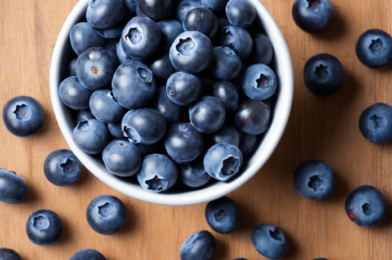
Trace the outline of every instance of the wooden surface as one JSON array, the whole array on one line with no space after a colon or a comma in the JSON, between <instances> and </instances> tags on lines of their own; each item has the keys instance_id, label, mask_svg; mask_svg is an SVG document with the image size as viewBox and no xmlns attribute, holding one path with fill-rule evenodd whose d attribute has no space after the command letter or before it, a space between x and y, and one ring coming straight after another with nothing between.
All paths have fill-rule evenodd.
<instances>
[{"instance_id":1,"label":"wooden surface","mask_svg":"<svg viewBox=\"0 0 392 260\"><path fill-rule=\"evenodd\" d=\"M241 212L241 223L236 231L228 235L219 235L214 232L218 247L215 259L227 260L236 257L244 257L250 260L265 259L256 253L250 241L250 230L256 224L267 223L279 226L285 233L289 242L289 253L285 259L310 260L317 257L325 257L331 260L383 260L392 259L392 218L390 213L383 225L373 228L360 228L350 221L345 214L344 201L351 190L360 185L369 184L378 187L387 198L390 211L392 213L392 159L392 144L378 145L365 141L358 129L358 118L363 109L374 102L384 102L392 104L392 66L379 70L371 70L360 64L355 55L355 43L360 34L368 28L381 28L392 35L392 6L390 0L358 0L332 1L336 7L336 19L332 28L318 36L308 35L297 28L291 18L291 7L294 0L262 0L278 22L288 42L292 56L295 74L295 94L292 113L287 129L278 147L269 161L252 180L230 195L238 204ZM8 133L4 125L0 122L0 142L1 146L0 167L15 171L26 179L31 188L31 196L26 203L19 205L7 205L0 202L0 246L16 249L26 260L67 259L78 250L92 248L99 250L110 260L137 259L156 259L169 260L178 259L179 246L194 232L203 229L211 230L205 221L204 214L205 204L187 207L158 206L131 199L111 189L85 170L79 183L73 187L62 188L51 185L43 175L43 164L47 155L54 150L68 147L59 129L52 110L49 92L49 70L51 55L57 37L64 22L77 0L0 0L0 107L4 106L7 100L18 95L29 95L40 101L47 116L43 131L28 139L17 138ZM325 51L337 56L343 64L346 72L346 81L343 89L331 98L316 98L304 86L302 72L305 61L313 55ZM292 172L299 164L308 159L323 159L333 167L337 174L337 188L331 198L320 202L308 200L300 196L294 189ZM103 236L96 233L88 226L85 215L86 209L92 199L103 194L117 195L125 204L129 215L125 229L112 236ZM25 225L30 213L43 208L54 210L61 216L64 224L64 235L54 246L42 247L31 244L25 232Z\"/></svg>"}]
</instances>

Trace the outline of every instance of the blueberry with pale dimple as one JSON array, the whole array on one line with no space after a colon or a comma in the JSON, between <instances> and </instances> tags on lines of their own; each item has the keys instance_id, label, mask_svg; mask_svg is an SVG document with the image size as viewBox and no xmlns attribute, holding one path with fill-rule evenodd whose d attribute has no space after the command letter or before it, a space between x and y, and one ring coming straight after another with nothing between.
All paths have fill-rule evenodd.
<instances>
[{"instance_id":1,"label":"blueberry with pale dimple","mask_svg":"<svg viewBox=\"0 0 392 260\"><path fill-rule=\"evenodd\" d=\"M376 103L366 108L362 113L359 120L359 127L362 134L366 139L372 142L377 143L383 143L388 142L392 140L392 107L387 104L383 103Z\"/></svg>"},{"instance_id":2,"label":"blueberry with pale dimple","mask_svg":"<svg viewBox=\"0 0 392 260\"><path fill-rule=\"evenodd\" d=\"M124 28L126 25L128 20L125 20L112 27L105 29L97 29L95 30L97 34L106 39L116 39L120 37Z\"/></svg>"},{"instance_id":3,"label":"blueberry with pale dimple","mask_svg":"<svg viewBox=\"0 0 392 260\"><path fill-rule=\"evenodd\" d=\"M108 127L109 131L112 136L117 139L123 139L124 137L121 126L121 120L120 122L111 124L109 122Z\"/></svg>"},{"instance_id":4,"label":"blueberry with pale dimple","mask_svg":"<svg viewBox=\"0 0 392 260\"><path fill-rule=\"evenodd\" d=\"M22 203L26 201L29 195L29 188L27 183L23 177L16 175L16 173L9 171L5 169L0 169L0 201L9 204L17 204Z\"/></svg>"},{"instance_id":5,"label":"blueberry with pale dimple","mask_svg":"<svg viewBox=\"0 0 392 260\"><path fill-rule=\"evenodd\" d=\"M252 3L248 0L230 0L227 4L225 9L227 17L230 23L235 26L246 27L247 27L253 22L256 17L256 10Z\"/></svg>"},{"instance_id":6,"label":"blueberry with pale dimple","mask_svg":"<svg viewBox=\"0 0 392 260\"><path fill-rule=\"evenodd\" d=\"M67 106L71 108L76 110L87 109L89 106L89 101L91 96L93 92L91 90L87 89L80 84L78 78L74 76L72 76L62 81L59 88L59 96L62 102Z\"/></svg>"},{"instance_id":7,"label":"blueberry with pale dimple","mask_svg":"<svg viewBox=\"0 0 392 260\"><path fill-rule=\"evenodd\" d=\"M94 92L91 96L89 103L92 114L99 120L105 123L116 123L120 122L127 111L125 108L120 105L114 97L112 91L104 89L106 90L98 90Z\"/></svg>"},{"instance_id":8,"label":"blueberry with pale dimple","mask_svg":"<svg viewBox=\"0 0 392 260\"><path fill-rule=\"evenodd\" d=\"M233 79L238 76L240 72L242 67L242 63L240 58L234 51L234 50L229 47L224 47L218 46L220 47L214 47L209 67L214 76L218 79L229 80Z\"/></svg>"},{"instance_id":9,"label":"blueberry with pale dimple","mask_svg":"<svg viewBox=\"0 0 392 260\"><path fill-rule=\"evenodd\" d=\"M265 257L269 259L276 260L281 259L287 254L288 248L288 244L285 236L281 229L278 228L271 225L265 224L261 224L254 227L251 232L251 240L253 245L258 253Z\"/></svg>"},{"instance_id":10,"label":"blueberry with pale dimple","mask_svg":"<svg viewBox=\"0 0 392 260\"><path fill-rule=\"evenodd\" d=\"M93 28L98 29L107 29L112 27L121 22L125 17L127 13L127 8L126 4L124 0L91 0L87 8L86 17L87 21Z\"/></svg>"},{"instance_id":11,"label":"blueberry with pale dimple","mask_svg":"<svg viewBox=\"0 0 392 260\"><path fill-rule=\"evenodd\" d=\"M60 186L71 186L75 184L80 178L81 174L81 165L76 157L71 151L63 149L55 151L48 155L44 163L44 171L45 175L49 182L55 185Z\"/></svg>"},{"instance_id":12,"label":"blueberry with pale dimple","mask_svg":"<svg viewBox=\"0 0 392 260\"><path fill-rule=\"evenodd\" d=\"M110 133L108 129L107 125L96 119L88 119L90 120L80 121L73 131L72 137L75 144L79 149L88 154L98 154L102 152L110 140Z\"/></svg>"},{"instance_id":13,"label":"blueberry with pale dimple","mask_svg":"<svg viewBox=\"0 0 392 260\"><path fill-rule=\"evenodd\" d=\"M103 195L94 199L88 206L86 215L88 223L93 230L100 234L105 235L111 235L119 231L124 225L126 221L126 209L122 201L117 198L118 197L107 195Z\"/></svg>"},{"instance_id":14,"label":"blueberry with pale dimple","mask_svg":"<svg viewBox=\"0 0 392 260\"><path fill-rule=\"evenodd\" d=\"M145 14L150 18L154 20L161 20L171 15L173 7L173 0L138 0L138 5L142 12Z\"/></svg>"},{"instance_id":15,"label":"blueberry with pale dimple","mask_svg":"<svg viewBox=\"0 0 392 260\"><path fill-rule=\"evenodd\" d=\"M175 14L177 20L182 24L184 20L187 13L191 10L198 7L202 7L202 4L200 0L182 0L184 1L180 1L176 7Z\"/></svg>"},{"instance_id":16,"label":"blueberry with pale dimple","mask_svg":"<svg viewBox=\"0 0 392 260\"><path fill-rule=\"evenodd\" d=\"M11 249L5 248L0 248L0 259L3 260L23 260L19 254L15 251Z\"/></svg>"},{"instance_id":17,"label":"blueberry with pale dimple","mask_svg":"<svg viewBox=\"0 0 392 260\"><path fill-rule=\"evenodd\" d=\"M131 143L138 144L140 143L149 145L157 142L162 139L165 134L166 130L166 123L164 118L161 113L155 110L148 108L143 108L139 109L131 110L126 113L122 121L122 128L124 136L128 138Z\"/></svg>"},{"instance_id":18,"label":"blueberry with pale dimple","mask_svg":"<svg viewBox=\"0 0 392 260\"><path fill-rule=\"evenodd\" d=\"M171 102L166 93L166 88L165 86L162 86L158 87L157 92L154 99L152 108L156 109L159 113L160 112L165 119L167 125L169 126L175 123L178 123L182 121L184 114L184 108L175 104Z\"/></svg>"},{"instance_id":19,"label":"blueberry with pale dimple","mask_svg":"<svg viewBox=\"0 0 392 260\"><path fill-rule=\"evenodd\" d=\"M63 230L63 226L61 218L54 212L50 210L43 209L35 212L30 216L26 224L26 229L27 235L32 242L37 245L44 246L52 245L57 242L60 238L62 234Z\"/></svg>"},{"instance_id":20,"label":"blueberry with pale dimple","mask_svg":"<svg viewBox=\"0 0 392 260\"><path fill-rule=\"evenodd\" d=\"M202 162L197 161L193 161L193 162L183 164L179 164L179 177L182 183L189 187L193 188L197 188L202 186L206 184L210 181L211 178L206 171Z\"/></svg>"},{"instance_id":21,"label":"blueberry with pale dimple","mask_svg":"<svg viewBox=\"0 0 392 260\"><path fill-rule=\"evenodd\" d=\"M204 166L208 174L213 178L222 181L227 181L238 173L242 165L243 161L243 156L241 152L237 146L227 143L218 143L211 147L207 152L204 157Z\"/></svg>"},{"instance_id":22,"label":"blueberry with pale dimple","mask_svg":"<svg viewBox=\"0 0 392 260\"><path fill-rule=\"evenodd\" d=\"M164 143L162 140L158 142L150 145L141 144L137 144L137 146L142 156L143 157L147 156L147 155L156 153L161 154L165 154L166 152L164 145Z\"/></svg>"},{"instance_id":23,"label":"blueberry with pale dimple","mask_svg":"<svg viewBox=\"0 0 392 260\"><path fill-rule=\"evenodd\" d=\"M197 102L193 106L189 107L189 114L190 120L193 126L195 126L197 130L203 133L209 134L217 131L221 128L225 121L226 117L226 113L225 108L222 102L215 97L209 96L204 96Z\"/></svg>"},{"instance_id":24,"label":"blueberry with pale dimple","mask_svg":"<svg viewBox=\"0 0 392 260\"><path fill-rule=\"evenodd\" d=\"M216 242L214 236L210 232L205 230L202 230L195 233L191 236L181 245L180 252L180 260L210 260L214 257L216 250Z\"/></svg>"},{"instance_id":25,"label":"blueberry with pale dimple","mask_svg":"<svg viewBox=\"0 0 392 260\"><path fill-rule=\"evenodd\" d=\"M223 143L223 142L227 143L232 144L238 147L240 146L241 137L239 131L233 126L231 124L225 123L218 131L211 134L207 136L208 143L211 147L212 146L218 143Z\"/></svg>"},{"instance_id":26,"label":"blueberry with pale dimple","mask_svg":"<svg viewBox=\"0 0 392 260\"><path fill-rule=\"evenodd\" d=\"M260 33L256 33L252 35L254 45L253 46L253 51L251 57L253 62L268 65L271 63L274 56L274 50L271 42L269 38L269 37L264 34Z\"/></svg>"},{"instance_id":27,"label":"blueberry with pale dimple","mask_svg":"<svg viewBox=\"0 0 392 260\"><path fill-rule=\"evenodd\" d=\"M214 39L217 33L218 27L218 20L214 13L210 10L206 8L201 7L197 7L189 11L186 15L183 22L183 27L184 31L198 31L204 34L211 39Z\"/></svg>"},{"instance_id":28,"label":"blueberry with pale dimple","mask_svg":"<svg viewBox=\"0 0 392 260\"><path fill-rule=\"evenodd\" d=\"M69 34L71 45L75 53L78 55L82 54L83 52L92 47L102 47L106 44L107 40L99 35L91 26L91 25L86 22L82 22L73 26Z\"/></svg>"},{"instance_id":29,"label":"blueberry with pale dimple","mask_svg":"<svg viewBox=\"0 0 392 260\"><path fill-rule=\"evenodd\" d=\"M203 88L202 81L198 77L188 73L182 72L177 72L172 74L167 81L166 86L166 92L168 97L170 101L180 106L187 106L191 104L200 98L202 94Z\"/></svg>"},{"instance_id":30,"label":"blueberry with pale dimple","mask_svg":"<svg viewBox=\"0 0 392 260\"><path fill-rule=\"evenodd\" d=\"M268 128L270 123L270 119L271 115L269 107L261 101L257 100L247 100L241 104L235 116L235 124L237 128L243 132L253 135L257 135L265 132Z\"/></svg>"},{"instance_id":31,"label":"blueberry with pale dimple","mask_svg":"<svg viewBox=\"0 0 392 260\"><path fill-rule=\"evenodd\" d=\"M202 4L204 7L209 9L216 13L220 13L224 11L228 0L201 0Z\"/></svg>"},{"instance_id":32,"label":"blueberry with pale dimple","mask_svg":"<svg viewBox=\"0 0 392 260\"><path fill-rule=\"evenodd\" d=\"M251 54L253 47L253 40L248 31L240 27L232 26L228 26L224 28L223 29L221 35L221 45L224 46L232 48L235 52L241 59L245 59L246 58Z\"/></svg>"},{"instance_id":33,"label":"blueberry with pale dimple","mask_svg":"<svg viewBox=\"0 0 392 260\"><path fill-rule=\"evenodd\" d=\"M227 114L231 114L235 112L238 109L239 105L239 94L238 92L232 83L228 81L219 81L213 85L213 96L217 98L224 104L226 111Z\"/></svg>"},{"instance_id":34,"label":"blueberry with pale dimple","mask_svg":"<svg viewBox=\"0 0 392 260\"><path fill-rule=\"evenodd\" d=\"M381 224L385 219L387 215L387 203L385 198L383 194L377 188L368 185L364 185L357 188L352 191L347 198L345 204L345 209L348 217L356 224L363 227L372 227Z\"/></svg>"},{"instance_id":35,"label":"blueberry with pale dimple","mask_svg":"<svg viewBox=\"0 0 392 260\"><path fill-rule=\"evenodd\" d=\"M129 61L119 66L116 72L113 77L112 86L113 95L120 105L128 109L134 109L142 107L147 106L154 96L157 88L157 85L153 74L149 67L139 62L135 61Z\"/></svg>"},{"instance_id":36,"label":"blueberry with pale dimple","mask_svg":"<svg viewBox=\"0 0 392 260\"><path fill-rule=\"evenodd\" d=\"M80 55L77 62L76 73L80 83L86 88L92 90L104 89L109 87L112 80L114 74L119 64L118 59L115 54L111 51L101 47L94 47L87 50Z\"/></svg>"},{"instance_id":37,"label":"blueberry with pale dimple","mask_svg":"<svg viewBox=\"0 0 392 260\"><path fill-rule=\"evenodd\" d=\"M165 47L170 47L175 39L183 32L183 28L181 23L179 21L171 19L167 19L157 22L158 27L160 28L161 34L161 45Z\"/></svg>"},{"instance_id":38,"label":"blueberry with pale dimple","mask_svg":"<svg viewBox=\"0 0 392 260\"><path fill-rule=\"evenodd\" d=\"M131 59L124 51L122 46L121 39L120 39L118 43L116 45L116 53L119 60L121 64L123 64L131 60Z\"/></svg>"},{"instance_id":39,"label":"blueberry with pale dimple","mask_svg":"<svg viewBox=\"0 0 392 260\"><path fill-rule=\"evenodd\" d=\"M213 47L211 42L208 37L201 33L197 31L188 31L182 33L176 38L171 46L169 54L172 63L174 67L178 70L193 74L198 73L206 69L209 65L212 53Z\"/></svg>"},{"instance_id":40,"label":"blueberry with pale dimple","mask_svg":"<svg viewBox=\"0 0 392 260\"><path fill-rule=\"evenodd\" d=\"M106 258L99 252L95 250L91 249L84 249L74 254L69 260L106 260Z\"/></svg>"},{"instance_id":41,"label":"blueberry with pale dimple","mask_svg":"<svg viewBox=\"0 0 392 260\"><path fill-rule=\"evenodd\" d=\"M90 119L95 119L95 118L91 112L90 109L83 109L85 110L80 110L77 115L75 119L76 123Z\"/></svg>"},{"instance_id":42,"label":"blueberry with pale dimple","mask_svg":"<svg viewBox=\"0 0 392 260\"><path fill-rule=\"evenodd\" d=\"M277 79L275 74L273 70L266 65L262 64L256 64L247 68L243 76L242 83L242 88L244 92L249 98L254 99L261 100L265 100L269 98L276 92L277 86Z\"/></svg>"},{"instance_id":43,"label":"blueberry with pale dimple","mask_svg":"<svg viewBox=\"0 0 392 260\"><path fill-rule=\"evenodd\" d=\"M152 20L146 17L135 17L130 20L123 30L121 37L121 41L124 52L130 57L138 60L145 59L153 55L158 49L161 43L161 33L159 28L157 24Z\"/></svg>"},{"instance_id":44,"label":"blueberry with pale dimple","mask_svg":"<svg viewBox=\"0 0 392 260\"><path fill-rule=\"evenodd\" d=\"M161 48L157 53L151 60L151 62L149 66L155 77L159 79L167 80L170 76L176 72L176 70L173 66L170 59L168 51L169 50L165 48Z\"/></svg>"},{"instance_id":45,"label":"blueberry with pale dimple","mask_svg":"<svg viewBox=\"0 0 392 260\"><path fill-rule=\"evenodd\" d=\"M38 101L31 97L27 96L19 96L14 98L13 98L7 102L3 109L3 121L8 131L14 135L20 137L28 137L33 135L37 133L42 127L44 123L45 119L44 111L41 105Z\"/></svg>"},{"instance_id":46,"label":"blueberry with pale dimple","mask_svg":"<svg viewBox=\"0 0 392 260\"><path fill-rule=\"evenodd\" d=\"M227 234L233 232L237 227L239 223L239 210L237 204L231 199L227 197L223 197L216 200L209 202L206 207L205 211L205 215L208 225L215 231L222 234Z\"/></svg>"},{"instance_id":47,"label":"blueberry with pale dimple","mask_svg":"<svg viewBox=\"0 0 392 260\"><path fill-rule=\"evenodd\" d=\"M149 191L157 192L157 193L166 191L170 189L176 182L178 177L178 171L177 167L173 161L168 157L164 155L158 154L150 154L145 157L140 170L137 174L137 178L142 188Z\"/></svg>"},{"instance_id":48,"label":"blueberry with pale dimple","mask_svg":"<svg viewBox=\"0 0 392 260\"><path fill-rule=\"evenodd\" d=\"M252 152L256 150L260 143L260 136L256 135L253 135L242 132L241 134L241 138L240 145L239 147L244 157L245 157L249 156Z\"/></svg>"}]
</instances>

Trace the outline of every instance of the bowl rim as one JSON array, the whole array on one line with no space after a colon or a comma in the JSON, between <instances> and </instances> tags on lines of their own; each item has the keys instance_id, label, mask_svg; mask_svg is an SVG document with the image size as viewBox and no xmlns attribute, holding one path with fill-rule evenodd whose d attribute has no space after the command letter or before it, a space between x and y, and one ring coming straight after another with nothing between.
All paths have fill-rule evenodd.
<instances>
[{"instance_id":1,"label":"bowl rim","mask_svg":"<svg viewBox=\"0 0 392 260\"><path fill-rule=\"evenodd\" d=\"M68 112L69 108L62 104L58 94L58 88L60 84L60 79L62 71L62 59L63 53L69 43L69 32L74 24L78 22L86 10L89 0L80 0L73 9L64 24L59 35L53 52L50 70L50 88L52 104L56 119L63 135L71 149L85 167L99 179L112 188L128 196L139 200L156 204L175 206L180 206L193 205L208 202L226 195L240 187L254 176L261 168L271 156L279 142L284 132L290 115L292 105L294 88L294 79L292 61L287 43L276 21L266 7L258 0L250 0L256 8L257 16L271 41L275 51L276 68L275 72L279 80L279 92L275 107L273 120L263 140L254 154L247 163L247 167L239 176L228 182L218 182L205 188L179 193L172 194L168 193L156 193L142 189L140 186L127 182L111 174L105 169L104 165L97 163L93 156L83 153L74 143L72 137L73 128L70 123L74 120Z\"/></svg>"}]
</instances>

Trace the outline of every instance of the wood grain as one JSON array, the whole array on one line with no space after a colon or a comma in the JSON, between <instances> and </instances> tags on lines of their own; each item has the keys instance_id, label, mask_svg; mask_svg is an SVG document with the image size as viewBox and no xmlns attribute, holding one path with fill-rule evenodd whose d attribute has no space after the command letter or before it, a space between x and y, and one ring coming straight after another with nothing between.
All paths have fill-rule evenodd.
<instances>
[{"instance_id":1,"label":"wood grain","mask_svg":"<svg viewBox=\"0 0 392 260\"><path fill-rule=\"evenodd\" d=\"M378 70L371 70L362 65L355 56L355 43L361 33L369 28L381 28L392 35L392 6L390 0L369 1L365 0L332 1L336 7L336 19L332 27L323 34L315 36L306 34L297 28L291 18L291 6L295 0L262 0L278 22L287 40L292 55L295 74L295 94L292 114L286 131L277 149L269 161L252 180L230 195L238 204L241 212L241 223L236 231L228 235L214 234L218 244L216 259L231 259L237 257L244 257L252 260L265 259L257 254L250 241L250 229L258 223L268 223L281 227L288 237L290 250L286 259L309 260L318 257L325 257L331 260L383 260L392 259L392 219L390 214L383 225L373 228L361 228L352 223L345 215L344 202L350 191L359 185L368 184L378 187L385 194L392 212L392 144L376 145L366 141L358 131L358 118L363 109L374 102L384 102L392 104L392 66ZM179 246L194 232L201 229L211 230L204 219L205 204L187 207L173 207L152 205L126 197L103 184L90 173L84 170L82 179L77 185L67 188L54 187L46 180L43 171L43 163L47 155L54 150L68 147L59 129L52 110L49 92L49 68L52 51L63 23L78 0L55 1L51 0L0 0L0 107L4 106L7 100L18 95L29 95L40 101L47 116L43 131L33 137L24 139L15 137L8 133L4 125L0 123L0 142L1 146L0 167L12 170L23 176L31 186L32 194L28 201L21 205L7 205L0 202L0 246L16 249L26 260L67 259L78 250L92 248L99 250L110 260L137 259L178 259ZM324 51L337 56L345 67L347 78L343 89L331 98L316 98L304 86L302 75L304 63L311 56ZM308 200L300 196L294 189L292 172L299 164L308 159L323 159L335 169L338 178L337 189L330 199L318 202ZM126 205L129 217L125 228L114 236L97 235L88 225L85 216L86 208L92 199L101 194L111 194L120 198ZM29 241L25 232L25 223L31 212L43 208L52 209L63 218L65 234L57 244L47 247L39 247Z\"/></svg>"}]
</instances>

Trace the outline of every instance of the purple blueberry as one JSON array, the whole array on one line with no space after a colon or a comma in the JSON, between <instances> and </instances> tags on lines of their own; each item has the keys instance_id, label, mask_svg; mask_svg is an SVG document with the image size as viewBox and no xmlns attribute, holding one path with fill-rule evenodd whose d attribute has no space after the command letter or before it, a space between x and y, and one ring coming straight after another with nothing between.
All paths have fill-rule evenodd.
<instances>
[{"instance_id":1,"label":"purple blueberry","mask_svg":"<svg viewBox=\"0 0 392 260\"><path fill-rule=\"evenodd\" d=\"M239 105L239 94L235 87L231 82L227 81L219 81L213 85L213 96L217 98L224 104L226 111L227 114L231 114L235 112L238 109Z\"/></svg>"},{"instance_id":2,"label":"purple blueberry","mask_svg":"<svg viewBox=\"0 0 392 260\"><path fill-rule=\"evenodd\" d=\"M45 175L49 182L57 186L71 186L75 184L80 178L81 174L81 165L76 157L71 151L63 149L55 151L48 155L44 163L44 171Z\"/></svg>"},{"instance_id":3,"label":"purple blueberry","mask_svg":"<svg viewBox=\"0 0 392 260\"><path fill-rule=\"evenodd\" d=\"M282 259L287 254L288 248L288 244L285 236L281 229L278 228L271 225L265 224L261 224L254 227L251 232L251 240L253 245L258 253L267 258L275 260Z\"/></svg>"},{"instance_id":4,"label":"purple blueberry","mask_svg":"<svg viewBox=\"0 0 392 260\"><path fill-rule=\"evenodd\" d=\"M270 123L270 119L271 115L269 107L261 101L257 100L247 100L241 104L235 116L235 126L243 132L253 135L257 135L265 132L268 128Z\"/></svg>"},{"instance_id":5,"label":"purple blueberry","mask_svg":"<svg viewBox=\"0 0 392 260\"><path fill-rule=\"evenodd\" d=\"M35 212L30 216L26 224L26 232L28 237L34 244L42 246L46 246L51 245L57 242L60 238L62 234L63 230L63 226L61 218L54 212L50 210L43 209Z\"/></svg>"},{"instance_id":6,"label":"purple blueberry","mask_svg":"<svg viewBox=\"0 0 392 260\"><path fill-rule=\"evenodd\" d=\"M170 101L180 106L187 106L191 104L200 98L203 90L203 86L202 82L198 77L188 73L182 72L177 72L169 76L171 77L167 80L166 87L166 92L168 97Z\"/></svg>"},{"instance_id":7,"label":"purple blueberry","mask_svg":"<svg viewBox=\"0 0 392 260\"><path fill-rule=\"evenodd\" d=\"M90 120L80 121L73 131L73 140L75 144L79 149L88 154L97 154L102 152L110 140L110 133L108 129L107 125L98 120L94 119L88 119Z\"/></svg>"},{"instance_id":8,"label":"purple blueberry","mask_svg":"<svg viewBox=\"0 0 392 260\"><path fill-rule=\"evenodd\" d=\"M72 76L62 81L59 88L59 96L62 102L67 106L71 108L76 110L87 109L89 105L90 96L92 95L92 91L82 86L79 82L77 77Z\"/></svg>"},{"instance_id":9,"label":"purple blueberry","mask_svg":"<svg viewBox=\"0 0 392 260\"><path fill-rule=\"evenodd\" d=\"M16 173L9 171L5 169L0 169L0 201L9 204L17 204L22 203L26 201L29 195L29 188L27 183L23 177L16 175Z\"/></svg>"},{"instance_id":10,"label":"purple blueberry","mask_svg":"<svg viewBox=\"0 0 392 260\"><path fill-rule=\"evenodd\" d=\"M202 230L197 232L192 235L181 245L180 252L180 260L210 260L214 257L216 250L216 242L214 236L210 232L205 230Z\"/></svg>"},{"instance_id":11,"label":"purple blueberry","mask_svg":"<svg viewBox=\"0 0 392 260\"><path fill-rule=\"evenodd\" d=\"M110 28L121 22L125 17L127 13L127 8L126 4L124 0L90 0L87 10L86 14L86 18L88 22L93 28L98 29L105 29Z\"/></svg>"},{"instance_id":12,"label":"purple blueberry","mask_svg":"<svg viewBox=\"0 0 392 260\"><path fill-rule=\"evenodd\" d=\"M184 31L182 25L179 21L170 19L166 19L161 21L157 22L158 27L160 28L161 34L161 45L165 47L170 47L175 39Z\"/></svg>"},{"instance_id":13,"label":"purple blueberry","mask_svg":"<svg viewBox=\"0 0 392 260\"><path fill-rule=\"evenodd\" d=\"M196 7L188 12L185 17L183 23L183 27L184 31L198 31L204 34L212 40L216 36L218 29L218 20L214 13L210 10L206 8L200 7Z\"/></svg>"},{"instance_id":14,"label":"purple blueberry","mask_svg":"<svg viewBox=\"0 0 392 260\"><path fill-rule=\"evenodd\" d=\"M221 35L221 45L224 46L232 48L238 56L242 59L246 58L251 54L253 47L253 40L248 31L240 27L232 26L227 26L222 30Z\"/></svg>"},{"instance_id":15,"label":"purple blueberry","mask_svg":"<svg viewBox=\"0 0 392 260\"><path fill-rule=\"evenodd\" d=\"M261 100L265 100L269 98L276 92L277 88L277 79L275 74L273 70L266 65L262 64L256 64L247 68L243 76L242 83L242 88L244 92L249 98L254 99Z\"/></svg>"},{"instance_id":16,"label":"purple blueberry","mask_svg":"<svg viewBox=\"0 0 392 260\"><path fill-rule=\"evenodd\" d=\"M233 79L238 76L240 72L242 67L242 63L240 57L229 47L222 47L218 46L220 47L215 47L214 46L210 64L209 66L210 70L216 78L224 80L229 80Z\"/></svg>"},{"instance_id":17,"label":"purple blueberry","mask_svg":"<svg viewBox=\"0 0 392 260\"><path fill-rule=\"evenodd\" d=\"M150 18L154 20L161 20L171 15L173 7L173 0L138 0L138 5L142 12L148 16Z\"/></svg>"},{"instance_id":18,"label":"purple blueberry","mask_svg":"<svg viewBox=\"0 0 392 260\"><path fill-rule=\"evenodd\" d=\"M92 114L99 120L105 123L116 123L120 122L127 111L125 108L120 105L114 97L112 91L104 89L106 90L98 90L94 92L91 96L89 103Z\"/></svg>"},{"instance_id":19,"label":"purple blueberry","mask_svg":"<svg viewBox=\"0 0 392 260\"><path fill-rule=\"evenodd\" d=\"M160 112L165 119L167 126L169 126L175 123L178 123L182 121L184 114L184 108L175 104L175 103L171 102L166 93L166 87L164 86L160 86L157 90L153 104L152 108L156 109L159 113Z\"/></svg>"},{"instance_id":20,"label":"purple blueberry","mask_svg":"<svg viewBox=\"0 0 392 260\"><path fill-rule=\"evenodd\" d=\"M225 108L221 101L215 97L209 96L204 96L197 102L189 108L189 114L190 120L193 126L199 131L203 133L209 134L217 131L221 128L225 121L226 115Z\"/></svg>"},{"instance_id":21,"label":"purple blueberry","mask_svg":"<svg viewBox=\"0 0 392 260\"><path fill-rule=\"evenodd\" d=\"M237 227L239 223L239 210L237 204L231 199L227 197L223 197L216 200L209 202L206 207L205 211L205 215L208 225L215 231L222 234L227 234L233 232Z\"/></svg>"},{"instance_id":22,"label":"purple blueberry","mask_svg":"<svg viewBox=\"0 0 392 260\"><path fill-rule=\"evenodd\" d=\"M84 249L74 254L69 260L106 260L106 258L99 252L95 250L91 249Z\"/></svg>"},{"instance_id":23,"label":"purple blueberry","mask_svg":"<svg viewBox=\"0 0 392 260\"><path fill-rule=\"evenodd\" d=\"M3 260L23 260L19 254L15 251L11 249L5 248L0 248L0 259Z\"/></svg>"},{"instance_id":24,"label":"purple blueberry","mask_svg":"<svg viewBox=\"0 0 392 260\"><path fill-rule=\"evenodd\" d=\"M264 34L260 33L256 33L252 35L254 44L253 47L253 51L251 56L253 63L258 63L268 65L271 63L274 56L274 50L271 42L269 38Z\"/></svg>"},{"instance_id":25,"label":"purple blueberry","mask_svg":"<svg viewBox=\"0 0 392 260\"><path fill-rule=\"evenodd\" d=\"M73 26L70 32L70 39L71 45L74 51L78 56L88 49L94 47L104 47L107 41L106 39L101 37L91 26L91 25L86 22L82 22Z\"/></svg>"},{"instance_id":26,"label":"purple blueberry","mask_svg":"<svg viewBox=\"0 0 392 260\"><path fill-rule=\"evenodd\" d=\"M202 186L206 184L210 181L211 177L206 171L202 162L194 161L192 162L183 164L179 164L179 177L182 183L189 187L193 188L197 188Z\"/></svg>"},{"instance_id":27,"label":"purple blueberry","mask_svg":"<svg viewBox=\"0 0 392 260\"><path fill-rule=\"evenodd\" d=\"M256 10L252 3L248 0L231 0L227 3L226 8L226 14L228 19L231 24L235 26L246 27L250 25L254 20L256 17Z\"/></svg>"}]
</instances>

